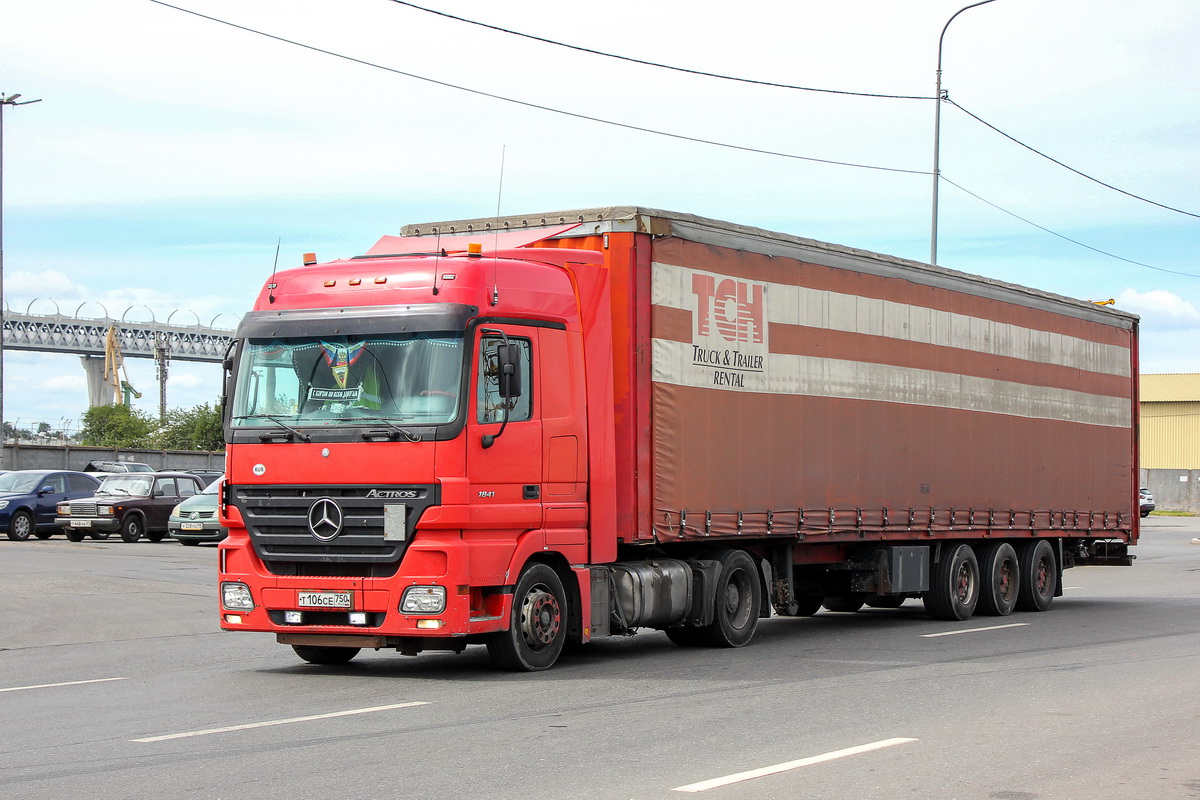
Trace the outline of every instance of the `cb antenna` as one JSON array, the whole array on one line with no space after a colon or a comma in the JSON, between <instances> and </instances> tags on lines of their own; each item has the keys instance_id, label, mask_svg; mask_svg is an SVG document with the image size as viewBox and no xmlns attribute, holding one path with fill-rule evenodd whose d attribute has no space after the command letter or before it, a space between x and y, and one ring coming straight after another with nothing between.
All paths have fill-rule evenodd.
<instances>
[{"instance_id":1,"label":"cb antenna","mask_svg":"<svg viewBox=\"0 0 1200 800\"><path fill-rule=\"evenodd\" d=\"M274 262L272 270L271 279L268 285L269 294L268 297L269 303L274 303L275 299L273 292L277 285L275 282L275 275L277 270L278 260L280 252L281 240L281 236L277 240L277 245Z\"/></svg>"},{"instance_id":2,"label":"cb antenna","mask_svg":"<svg viewBox=\"0 0 1200 800\"><path fill-rule=\"evenodd\" d=\"M493 292L491 305L498 305L499 299L497 277L497 263L495 252L498 248L499 223L502 195L506 149L506 145L502 145L499 180L497 196L493 248Z\"/></svg>"}]
</instances>

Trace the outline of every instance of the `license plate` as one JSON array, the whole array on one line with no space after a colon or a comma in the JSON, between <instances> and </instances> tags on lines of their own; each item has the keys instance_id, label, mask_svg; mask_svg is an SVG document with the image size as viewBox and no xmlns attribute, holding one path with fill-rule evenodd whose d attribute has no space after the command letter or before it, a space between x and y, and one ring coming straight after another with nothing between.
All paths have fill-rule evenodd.
<instances>
[{"instance_id":1,"label":"license plate","mask_svg":"<svg viewBox=\"0 0 1200 800\"><path fill-rule=\"evenodd\" d=\"M181 530L195 531L203 529L203 523L197 522L181 522Z\"/></svg>"},{"instance_id":2,"label":"license plate","mask_svg":"<svg viewBox=\"0 0 1200 800\"><path fill-rule=\"evenodd\" d=\"M352 608L352 592L298 592L297 603L298 607L348 609Z\"/></svg>"},{"instance_id":3,"label":"license plate","mask_svg":"<svg viewBox=\"0 0 1200 800\"><path fill-rule=\"evenodd\" d=\"M74 519L70 521L70 526L74 528L90 528L92 525L92 520L86 519Z\"/></svg>"}]
</instances>

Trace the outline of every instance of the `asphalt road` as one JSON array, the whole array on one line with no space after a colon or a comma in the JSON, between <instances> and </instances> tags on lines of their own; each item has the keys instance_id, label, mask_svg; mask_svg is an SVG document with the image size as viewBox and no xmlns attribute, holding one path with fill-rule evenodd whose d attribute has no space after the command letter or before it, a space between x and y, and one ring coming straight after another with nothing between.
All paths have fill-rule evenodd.
<instances>
[{"instance_id":1,"label":"asphalt road","mask_svg":"<svg viewBox=\"0 0 1200 800\"><path fill-rule=\"evenodd\" d=\"M348 666L329 668L304 664L268 635L216 631L215 550L163 543L0 541L0 797L27 800L145 798L437 798L441 799L674 798L956 798L1117 800L1200 797L1200 544L1200 517L1147 519L1135 567L1071 569L1050 612L952 623L932 621L911 601L900 609L763 621L753 645L739 650L679 649L655 632L590 644L545 674L496 673L481 647L460 655L365 653Z\"/></svg>"}]
</instances>

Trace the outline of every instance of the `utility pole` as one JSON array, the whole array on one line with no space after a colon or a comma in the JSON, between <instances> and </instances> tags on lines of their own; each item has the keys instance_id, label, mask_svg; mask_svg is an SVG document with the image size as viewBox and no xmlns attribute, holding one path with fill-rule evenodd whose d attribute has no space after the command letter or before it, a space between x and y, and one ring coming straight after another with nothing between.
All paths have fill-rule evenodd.
<instances>
[{"instance_id":1,"label":"utility pole","mask_svg":"<svg viewBox=\"0 0 1200 800\"><path fill-rule=\"evenodd\" d=\"M4 380L3 364L4 312L5 304L3 292L3 113L5 106L15 106L41 102L40 98L36 100L18 101L21 95L17 93L5 95L0 91L0 467L5 466L3 446L6 438L3 422Z\"/></svg>"},{"instance_id":2,"label":"utility pole","mask_svg":"<svg viewBox=\"0 0 1200 800\"><path fill-rule=\"evenodd\" d=\"M159 410L160 424L165 425L167 421L167 414L166 393L169 359L169 343L167 339L167 334L161 331L156 331L155 336L154 357L159 388L160 399Z\"/></svg>"},{"instance_id":3,"label":"utility pole","mask_svg":"<svg viewBox=\"0 0 1200 800\"><path fill-rule=\"evenodd\" d=\"M938 209L940 174L940 120L942 103L944 99L942 84L942 57L944 36L951 22L960 14L969 9L995 1L993 0L983 0L959 9L946 23L939 37L936 78L934 146L932 200L932 211L930 257L930 264L937 265Z\"/></svg>"}]
</instances>

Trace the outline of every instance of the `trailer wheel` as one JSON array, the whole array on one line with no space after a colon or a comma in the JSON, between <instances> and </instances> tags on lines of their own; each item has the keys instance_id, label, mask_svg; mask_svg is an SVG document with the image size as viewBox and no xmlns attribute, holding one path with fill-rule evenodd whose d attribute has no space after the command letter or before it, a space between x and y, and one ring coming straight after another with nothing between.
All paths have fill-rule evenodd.
<instances>
[{"instance_id":1,"label":"trailer wheel","mask_svg":"<svg viewBox=\"0 0 1200 800\"><path fill-rule=\"evenodd\" d=\"M664 629L668 639L675 645L683 647L694 647L703 644L701 637L702 629L695 627L688 626L686 627L670 628Z\"/></svg>"},{"instance_id":2,"label":"trailer wheel","mask_svg":"<svg viewBox=\"0 0 1200 800\"><path fill-rule=\"evenodd\" d=\"M1047 539L1023 542L1017 554L1019 581L1016 608L1023 611L1044 611L1048 609L1057 589L1058 571L1053 548Z\"/></svg>"},{"instance_id":3,"label":"trailer wheel","mask_svg":"<svg viewBox=\"0 0 1200 800\"><path fill-rule=\"evenodd\" d=\"M780 616L801 617L811 617L818 613L822 607L823 600L822 595L801 593L797 595L791 607L785 612L778 612Z\"/></svg>"},{"instance_id":4,"label":"trailer wheel","mask_svg":"<svg viewBox=\"0 0 1200 800\"><path fill-rule=\"evenodd\" d=\"M949 545L943 552L942 557L934 567L929 591L924 594L924 605L927 612L932 618L942 620L966 620L972 616L979 600L979 565L973 549L968 544L960 544L952 549Z\"/></svg>"},{"instance_id":5,"label":"trailer wheel","mask_svg":"<svg viewBox=\"0 0 1200 800\"><path fill-rule=\"evenodd\" d=\"M715 558L722 564L715 588L715 611L712 623L699 629L704 643L715 647L740 647L749 643L756 631L762 599L758 570L754 562L744 550L728 549L716 554Z\"/></svg>"},{"instance_id":6,"label":"trailer wheel","mask_svg":"<svg viewBox=\"0 0 1200 800\"><path fill-rule=\"evenodd\" d=\"M978 557L981 580L981 590L977 612L984 615L999 616L1009 615L1015 608L1021 583L1017 555L1012 545L1006 542L992 542L982 549Z\"/></svg>"},{"instance_id":7,"label":"trailer wheel","mask_svg":"<svg viewBox=\"0 0 1200 800\"><path fill-rule=\"evenodd\" d=\"M293 645L293 651L304 661L314 664L325 665L335 665L344 664L350 661L360 652L361 648Z\"/></svg>"},{"instance_id":8,"label":"trailer wheel","mask_svg":"<svg viewBox=\"0 0 1200 800\"><path fill-rule=\"evenodd\" d=\"M839 595L827 596L823 598L822 604L824 608L832 612L843 613L854 613L861 609L866 600L866 596L861 593L852 592L847 594Z\"/></svg>"},{"instance_id":9,"label":"trailer wheel","mask_svg":"<svg viewBox=\"0 0 1200 800\"><path fill-rule=\"evenodd\" d=\"M534 563L523 571L515 587L509 629L490 634L486 642L489 654L497 666L511 671L536 671L548 669L555 663L561 652L567 635L566 624L568 607L564 588L558 574L546 564Z\"/></svg>"}]
</instances>

